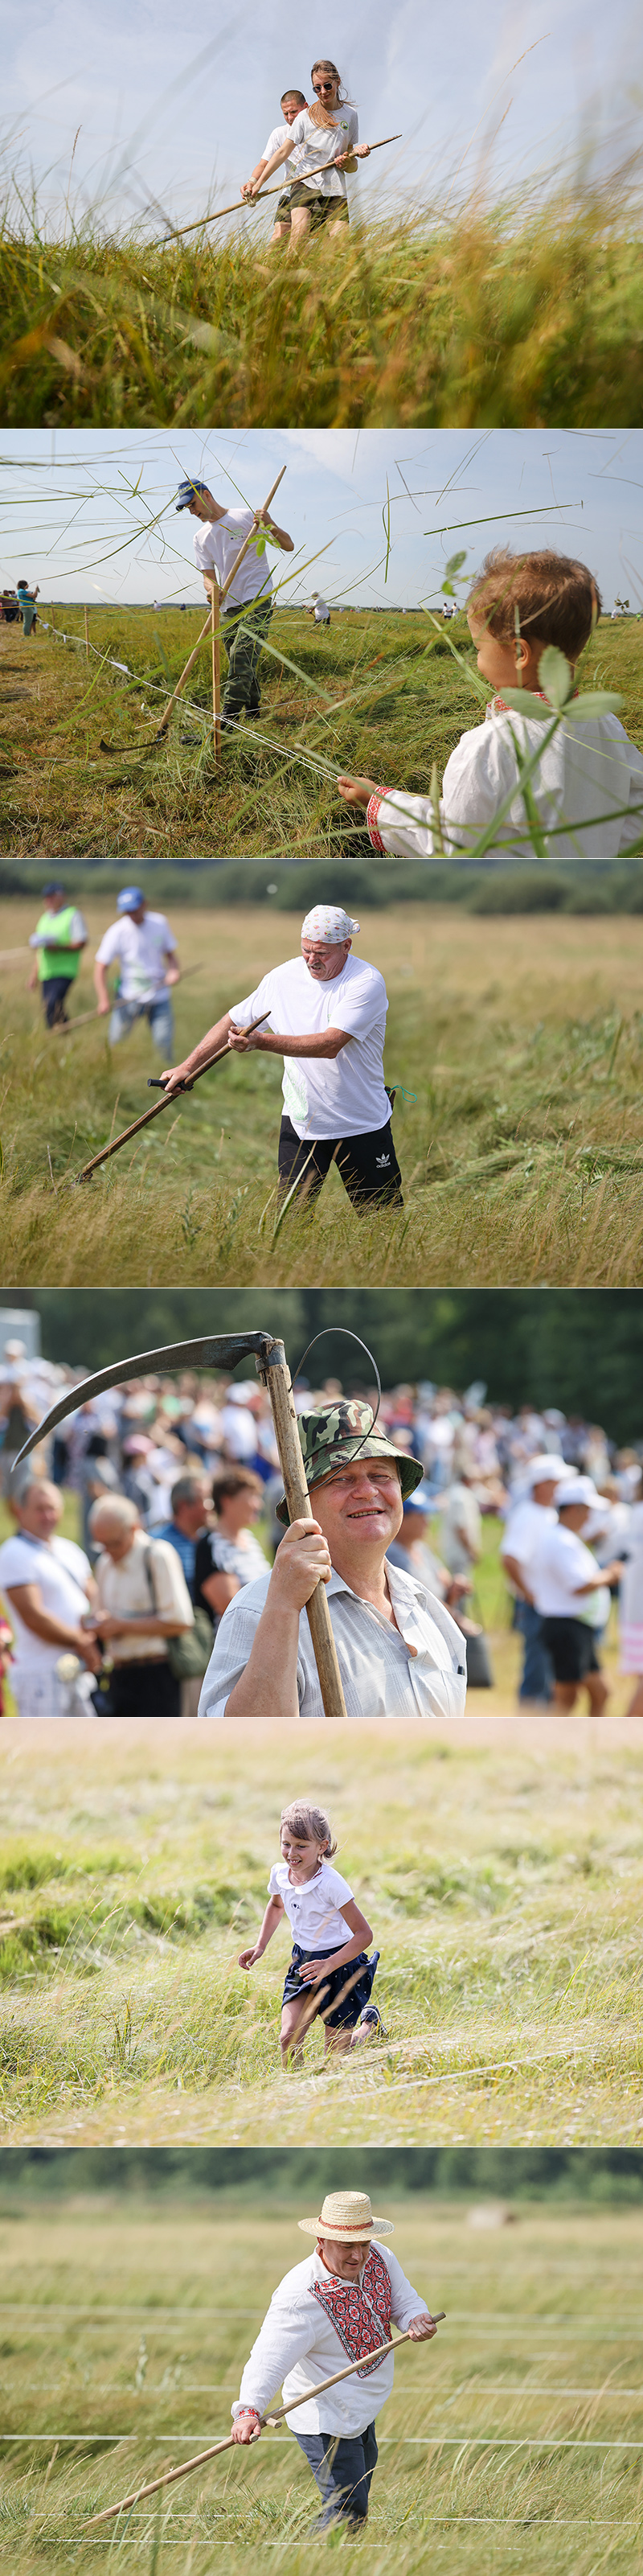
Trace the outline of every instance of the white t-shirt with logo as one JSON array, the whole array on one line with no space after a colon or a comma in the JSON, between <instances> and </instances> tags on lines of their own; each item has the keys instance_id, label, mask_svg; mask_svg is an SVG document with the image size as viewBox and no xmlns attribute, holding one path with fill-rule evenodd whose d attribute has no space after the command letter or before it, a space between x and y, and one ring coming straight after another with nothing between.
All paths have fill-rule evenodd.
<instances>
[{"instance_id":1,"label":"white t-shirt with logo","mask_svg":"<svg viewBox=\"0 0 643 2576\"><path fill-rule=\"evenodd\" d=\"M252 994L230 1007L232 1021L243 1028L267 1010L273 1033L290 1036L319 1034L331 1027L349 1032L351 1041L333 1058L284 1058L283 1097L285 1110L299 1138L333 1139L377 1131L390 1121L390 1104L383 1081L383 1057L388 1001L383 977L376 968L350 954L340 974L330 982L315 980L300 955L269 971Z\"/></svg>"},{"instance_id":2,"label":"white t-shirt with logo","mask_svg":"<svg viewBox=\"0 0 643 2576\"><path fill-rule=\"evenodd\" d=\"M328 1952L343 1947L353 1936L341 1910L343 1904L353 1901L351 1887L327 1860L322 1860L320 1868L312 1879L296 1887L289 1879L289 1866L284 1860L272 1866L267 1891L281 1897L296 1943L305 1950Z\"/></svg>"},{"instance_id":3,"label":"white t-shirt with logo","mask_svg":"<svg viewBox=\"0 0 643 2576\"><path fill-rule=\"evenodd\" d=\"M89 1606L87 1588L91 1575L88 1557L75 1542L55 1535L50 1542L38 1540L21 1531L5 1541L0 1548L0 1588L7 1598L7 1612L14 1632L16 1673L25 1665L37 1665L53 1673L64 1648L62 1644L46 1641L25 1625L13 1600L8 1597L10 1589L30 1585L38 1585L43 1611L72 1627L78 1627Z\"/></svg>"},{"instance_id":4,"label":"white t-shirt with logo","mask_svg":"<svg viewBox=\"0 0 643 2576\"><path fill-rule=\"evenodd\" d=\"M117 960L121 967L119 998L126 1002L137 1002L143 1004L156 998L165 987L165 974L168 956L176 954L176 942L165 915L147 910L143 922L138 925L131 915L124 915L108 928L97 951L97 961L106 966Z\"/></svg>"},{"instance_id":5,"label":"white t-shirt with logo","mask_svg":"<svg viewBox=\"0 0 643 2576\"><path fill-rule=\"evenodd\" d=\"M321 165L334 163L335 155L353 150L359 139L358 116L356 110L347 104L334 111L332 128L315 125L308 109L301 111L290 129L290 135L297 147L302 147L297 153L296 178L309 185L313 194L346 196L345 171Z\"/></svg>"},{"instance_id":6,"label":"white t-shirt with logo","mask_svg":"<svg viewBox=\"0 0 643 2576\"><path fill-rule=\"evenodd\" d=\"M241 547L254 525L254 514L249 507L233 508L215 522L197 522L193 531L194 550L197 567L201 572L215 570L220 586L225 583ZM272 590L272 574L267 554L258 552L254 542L245 555L224 602L224 611L248 603L260 594L269 598Z\"/></svg>"},{"instance_id":7,"label":"white t-shirt with logo","mask_svg":"<svg viewBox=\"0 0 643 2576\"><path fill-rule=\"evenodd\" d=\"M529 1585L538 1611L542 1617L574 1618L593 1628L602 1628L610 1614L610 1588L602 1586L587 1593L578 1589L596 1575L597 1567L595 1558L578 1533L557 1520L555 1526L545 1529L541 1545L530 1561Z\"/></svg>"}]
</instances>

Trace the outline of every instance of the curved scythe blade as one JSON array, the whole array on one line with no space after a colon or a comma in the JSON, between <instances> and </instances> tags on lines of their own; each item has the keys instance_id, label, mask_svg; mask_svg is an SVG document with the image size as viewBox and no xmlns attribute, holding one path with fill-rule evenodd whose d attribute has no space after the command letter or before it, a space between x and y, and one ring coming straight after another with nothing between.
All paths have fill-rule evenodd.
<instances>
[{"instance_id":1,"label":"curved scythe blade","mask_svg":"<svg viewBox=\"0 0 643 2576\"><path fill-rule=\"evenodd\" d=\"M171 1372L185 1366L232 1371L242 1358L254 1354L266 1363L273 1351L285 1355L282 1344L264 1330L228 1336L208 1337L180 1342L135 1355L91 1375L67 1392L34 1429L16 1458L16 1468L56 1425L99 1393L139 1375L160 1369Z\"/></svg>"}]
</instances>

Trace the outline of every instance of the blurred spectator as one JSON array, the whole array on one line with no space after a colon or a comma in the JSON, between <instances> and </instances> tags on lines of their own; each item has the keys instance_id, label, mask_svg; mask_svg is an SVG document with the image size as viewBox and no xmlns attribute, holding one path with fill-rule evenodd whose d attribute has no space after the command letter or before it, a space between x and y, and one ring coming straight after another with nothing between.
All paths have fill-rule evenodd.
<instances>
[{"instance_id":1,"label":"blurred spectator","mask_svg":"<svg viewBox=\"0 0 643 2576\"><path fill-rule=\"evenodd\" d=\"M101 1550L96 1567L96 1631L113 1667L107 1695L96 1694L95 1704L111 1715L158 1717L180 1715L181 1682L172 1667L171 1642L193 1626L193 1609L176 1549L163 1540L149 1539L140 1524L135 1505L122 1495L95 1502L90 1515L91 1534Z\"/></svg>"},{"instance_id":2,"label":"blurred spectator","mask_svg":"<svg viewBox=\"0 0 643 2576\"><path fill-rule=\"evenodd\" d=\"M263 1498L261 1482L252 1470L239 1466L221 1469L213 1481L212 1497L215 1520L214 1528L203 1532L197 1542L195 1572L195 1601L206 1608L214 1631L230 1601L241 1588L266 1572L267 1558L253 1532L253 1525L262 1512Z\"/></svg>"},{"instance_id":3,"label":"blurred spectator","mask_svg":"<svg viewBox=\"0 0 643 2576\"><path fill-rule=\"evenodd\" d=\"M98 1674L101 1659L94 1638L81 1624L88 1614L93 1593L92 1572L86 1555L75 1543L56 1535L64 1504L57 1488L43 1479L33 1479L12 1499L11 1508L18 1526L16 1533L0 1546L0 1586L6 1599L15 1642L15 1660L11 1683L20 1717L53 1717L66 1712L66 1695L56 1666L64 1655L76 1657L89 1674Z\"/></svg>"},{"instance_id":4,"label":"blurred spectator","mask_svg":"<svg viewBox=\"0 0 643 2576\"><path fill-rule=\"evenodd\" d=\"M536 1606L530 1584L530 1564L540 1545L544 1527L556 1527L555 1503L557 1483L568 1481L569 1472L563 1460L545 1452L531 1460L529 1469L520 1480L520 1489L509 1509L501 1550L505 1573L514 1595L514 1625L524 1640L523 1668L519 1689L519 1701L523 1706L546 1707L552 1702L554 1684L553 1664L544 1640L542 1617Z\"/></svg>"}]
</instances>

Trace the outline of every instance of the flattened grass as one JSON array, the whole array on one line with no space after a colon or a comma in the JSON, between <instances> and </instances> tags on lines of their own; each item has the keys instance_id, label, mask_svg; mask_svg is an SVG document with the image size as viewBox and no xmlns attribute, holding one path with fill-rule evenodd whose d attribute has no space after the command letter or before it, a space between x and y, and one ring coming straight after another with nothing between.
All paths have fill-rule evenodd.
<instances>
[{"instance_id":1,"label":"flattened grass","mask_svg":"<svg viewBox=\"0 0 643 2576\"><path fill-rule=\"evenodd\" d=\"M364 916L357 950L383 969L390 998L385 1065L387 1081L405 1087L394 1114L406 1202L402 1213L356 1216L333 1171L312 1219L292 1209L278 1230L274 1192L281 1095L280 1060L257 1055L229 1063L202 1083L181 1110L169 1111L82 1189L71 1189L70 1175L151 1103L146 1084L152 1058L146 1024L111 1057L100 1023L66 1040L45 1035L24 993L21 967L4 972L1 1220L5 1284L140 1284L417 1284L638 1284L643 1267L641 1056L643 1032L640 1004L643 920L614 916L599 920L554 916L474 919L458 910L410 905ZM298 950L301 918L242 907L206 912L175 907L171 914L184 963L202 969L178 994L177 1056L257 980L267 965ZM8 949L27 938L34 910L21 899L0 906L0 937ZM109 902L86 903L93 945L110 915ZM93 990L85 967L73 1009L89 1008Z\"/></svg>"}]
</instances>

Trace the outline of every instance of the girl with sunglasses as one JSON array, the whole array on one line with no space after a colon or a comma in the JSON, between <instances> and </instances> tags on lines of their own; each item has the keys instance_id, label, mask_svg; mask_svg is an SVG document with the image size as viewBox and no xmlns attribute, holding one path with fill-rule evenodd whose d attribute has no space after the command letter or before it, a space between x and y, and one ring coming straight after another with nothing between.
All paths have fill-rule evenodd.
<instances>
[{"instance_id":1,"label":"girl with sunglasses","mask_svg":"<svg viewBox=\"0 0 643 2576\"><path fill-rule=\"evenodd\" d=\"M290 234L289 249L296 254L309 233L321 230L327 223L330 233L337 234L349 223L345 171L355 169L357 159L368 157L370 146L358 144L358 113L343 93L339 72L333 62L321 61L314 65L310 74L315 104L302 110L293 122L287 139L266 163L260 181L245 183L242 193L248 200L259 193L273 172L296 151L296 179L278 206L280 222Z\"/></svg>"}]
</instances>

